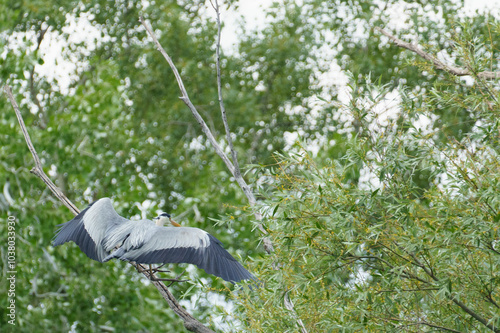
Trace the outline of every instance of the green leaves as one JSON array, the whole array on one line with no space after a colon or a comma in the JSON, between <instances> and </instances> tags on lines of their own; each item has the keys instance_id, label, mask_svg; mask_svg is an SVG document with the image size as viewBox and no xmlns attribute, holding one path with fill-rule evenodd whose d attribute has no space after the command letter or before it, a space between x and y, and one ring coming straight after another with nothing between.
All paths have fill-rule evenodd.
<instances>
[{"instance_id":1,"label":"green leaves","mask_svg":"<svg viewBox=\"0 0 500 333\"><path fill-rule=\"evenodd\" d=\"M474 99L477 107L468 111L481 127L446 136L430 135L416 126L419 114L435 114L434 104L422 101L447 99L450 109L458 106L456 89L442 84L442 89L415 95L402 90L400 116L377 128L372 127L376 115L370 104L363 104L358 101L370 100L376 104L385 98L388 87L373 85L368 78L356 86L357 102L343 106L358 122L360 132L351 139L344 138L346 154L335 161L312 157L304 149L292 154L276 154L277 168L265 168L259 175L271 180L267 195L258 209L271 212L266 222L276 251L272 256L260 258L261 267L274 267L261 270L260 277L269 287L253 299L252 306L246 306L245 318L255 321L260 317L262 324L258 330L293 330L293 324L286 320L290 315L280 303L281 291L292 289L297 291L293 296L297 315L309 329L327 331L331 329L365 331L385 330L390 327L396 330L411 327L417 332L437 326L452 330L488 329L497 324L500 317L496 301L498 297L498 225L500 164L497 156L499 135L497 123L500 110L493 96L480 93L493 87L469 87L463 90L464 97ZM380 182L377 188L364 186L366 170ZM449 120L460 122L460 114L454 114ZM488 113L480 111L491 104ZM275 305L271 310L265 304ZM482 124L488 124L486 132Z\"/></svg>"}]
</instances>

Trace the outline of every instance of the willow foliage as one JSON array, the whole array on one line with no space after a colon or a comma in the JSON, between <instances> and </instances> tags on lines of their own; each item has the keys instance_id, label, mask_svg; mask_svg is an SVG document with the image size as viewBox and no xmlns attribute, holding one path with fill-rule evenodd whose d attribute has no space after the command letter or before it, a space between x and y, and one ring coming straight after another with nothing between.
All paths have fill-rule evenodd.
<instances>
[{"instance_id":1,"label":"willow foliage","mask_svg":"<svg viewBox=\"0 0 500 333\"><path fill-rule=\"evenodd\" d=\"M432 89L416 94L402 85L395 89L375 84L370 77L351 81L352 100L345 105L335 105L335 112L345 113L349 128L342 158L333 159L320 152L314 157L298 142L293 152L275 155L276 164L261 170L262 190L266 197L260 208L266 217L266 227L274 243L275 253L256 262L264 286L261 295L243 298L248 329L252 331L296 331L299 317L309 331L335 332L384 331L500 331L500 247L499 243L500 203L500 112L498 84L476 78L472 86L456 76L444 75ZM453 137L454 129L444 127L435 115L435 108L444 106L468 113L468 132ZM478 64L485 52L477 53L457 41L457 49ZM284 301L286 293L294 304L295 313L286 308Z\"/></svg>"}]
</instances>

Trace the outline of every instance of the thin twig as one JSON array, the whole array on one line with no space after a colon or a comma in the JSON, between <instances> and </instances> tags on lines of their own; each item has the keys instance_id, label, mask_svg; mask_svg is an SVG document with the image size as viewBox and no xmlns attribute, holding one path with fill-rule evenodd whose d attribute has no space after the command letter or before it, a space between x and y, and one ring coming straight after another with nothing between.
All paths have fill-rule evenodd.
<instances>
[{"instance_id":1,"label":"thin twig","mask_svg":"<svg viewBox=\"0 0 500 333\"><path fill-rule=\"evenodd\" d=\"M181 276L185 273L187 269L184 269L184 271L175 277L175 280L180 279ZM174 284L172 283L178 282L173 280L167 287L171 287L170 286ZM188 281L186 280L178 280L181 281Z\"/></svg>"},{"instance_id":2,"label":"thin twig","mask_svg":"<svg viewBox=\"0 0 500 333\"><path fill-rule=\"evenodd\" d=\"M423 58L433 63L436 68L457 76L465 76L469 75L474 76L485 79L500 79L500 72L486 71L481 72L473 74L470 70L455 67L444 63L435 57L424 51L417 45L406 42L394 36L385 30L379 27L375 27L375 31L376 30L380 32L387 37L396 45L411 51L417 54Z\"/></svg>"},{"instance_id":3,"label":"thin twig","mask_svg":"<svg viewBox=\"0 0 500 333\"><path fill-rule=\"evenodd\" d=\"M35 88L34 76L35 72L36 62L30 70L29 81L29 85L30 97L34 104L38 107L38 111L40 115L39 127L42 129L46 129L47 126L46 121L46 115L43 111L43 108L37 96L37 92ZM50 28L50 26L45 29L40 28L40 33L37 39L37 46L34 52L36 53L39 49L46 33Z\"/></svg>"},{"instance_id":4,"label":"thin twig","mask_svg":"<svg viewBox=\"0 0 500 333\"><path fill-rule=\"evenodd\" d=\"M217 84L219 104L220 104L221 115L224 125L227 139L228 143L232 156L233 163L234 167L235 177L241 177L241 173L237 157L237 153L234 147L227 119L226 112L223 100L222 93L221 73L220 56L221 29L221 25L219 5L217 0L215 0L215 5L211 0L211 3L216 13L216 18L218 30L217 36L216 53Z\"/></svg>"},{"instance_id":5,"label":"thin twig","mask_svg":"<svg viewBox=\"0 0 500 333\"><path fill-rule=\"evenodd\" d=\"M293 302L290 300L289 295L290 290L289 290L285 292L284 298L284 302L285 308L292 312L295 320L297 321L297 323L300 327L300 329L302 333L306 333L308 332L305 327L302 321L298 316L294 308Z\"/></svg>"},{"instance_id":6,"label":"thin twig","mask_svg":"<svg viewBox=\"0 0 500 333\"><path fill-rule=\"evenodd\" d=\"M424 321L413 321L405 319L395 318L378 318L388 322L395 321L400 322L404 322L408 324L404 325L405 326L414 326L423 325L441 330L457 333L462 333L462 331L460 331L442 326L431 323Z\"/></svg>"},{"instance_id":7,"label":"thin twig","mask_svg":"<svg viewBox=\"0 0 500 333\"><path fill-rule=\"evenodd\" d=\"M18 106L13 96L10 88L6 85L4 89L14 109L27 144L35 162L35 167L30 171L34 174L42 179L57 198L76 215L81 211L74 205L46 175L43 170L41 162L31 141ZM184 326L190 331L202 333L214 333L213 331L206 327L184 309L170 292L163 282L154 280L155 276L150 274L148 270L142 265L134 263L129 263L132 265L152 282L173 311L184 321Z\"/></svg>"}]
</instances>

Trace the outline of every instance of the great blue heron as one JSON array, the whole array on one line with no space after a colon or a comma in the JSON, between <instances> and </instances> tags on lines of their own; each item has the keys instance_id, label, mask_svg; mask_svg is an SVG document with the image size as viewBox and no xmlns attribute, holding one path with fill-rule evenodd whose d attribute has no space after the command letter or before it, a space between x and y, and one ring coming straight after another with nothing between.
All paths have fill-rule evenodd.
<instances>
[{"instance_id":1,"label":"great blue heron","mask_svg":"<svg viewBox=\"0 0 500 333\"><path fill-rule=\"evenodd\" d=\"M150 220L132 221L122 217L116 213L109 198L102 198L91 204L73 219L61 225L53 241L53 245L57 246L70 241L74 241L88 257L99 262L105 262L113 258L145 264L184 263L194 264L208 273L222 278L233 283L254 278L244 267L223 248L221 242L213 236L199 228L182 227L171 219L169 214L163 213L155 219L156 223ZM162 227L166 221L168 226L175 226L170 228Z\"/></svg>"}]
</instances>

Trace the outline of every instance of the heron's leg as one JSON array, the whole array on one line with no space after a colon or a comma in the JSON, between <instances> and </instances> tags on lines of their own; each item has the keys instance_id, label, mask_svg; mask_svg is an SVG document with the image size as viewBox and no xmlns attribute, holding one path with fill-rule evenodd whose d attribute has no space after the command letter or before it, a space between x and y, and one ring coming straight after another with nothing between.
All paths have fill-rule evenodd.
<instances>
[{"instance_id":1,"label":"heron's leg","mask_svg":"<svg viewBox=\"0 0 500 333\"><path fill-rule=\"evenodd\" d=\"M167 273L171 271L169 270L161 270L160 268L167 264L165 263L153 268L151 264L148 264L149 268L148 272L151 273Z\"/></svg>"},{"instance_id":2,"label":"heron's leg","mask_svg":"<svg viewBox=\"0 0 500 333\"><path fill-rule=\"evenodd\" d=\"M135 267L139 273L143 273L145 272L145 268L140 264L138 264L134 262L135 266Z\"/></svg>"},{"instance_id":3,"label":"heron's leg","mask_svg":"<svg viewBox=\"0 0 500 333\"><path fill-rule=\"evenodd\" d=\"M182 280L175 278L162 278L152 277L151 280L154 281L164 281L171 282L168 287L174 283L177 282L185 282L189 280Z\"/></svg>"},{"instance_id":4,"label":"heron's leg","mask_svg":"<svg viewBox=\"0 0 500 333\"><path fill-rule=\"evenodd\" d=\"M163 264L155 268L153 268L151 264L148 264L148 267L146 267L142 264L138 264L136 263L135 267L139 273L143 273L147 272L150 275L151 279L157 278L154 275L154 274L159 273L164 273L171 272L168 270L164 270L158 269L161 267L165 265L166 264Z\"/></svg>"},{"instance_id":5,"label":"heron's leg","mask_svg":"<svg viewBox=\"0 0 500 333\"><path fill-rule=\"evenodd\" d=\"M149 264L149 268L150 280L157 281L161 281L161 279L157 278L155 275L156 273L161 272L163 271L158 269L159 268L166 264L163 264L153 269L151 264ZM170 271L165 271L168 272Z\"/></svg>"},{"instance_id":6,"label":"heron's leg","mask_svg":"<svg viewBox=\"0 0 500 333\"><path fill-rule=\"evenodd\" d=\"M143 273L143 274L147 272L149 275L149 279L151 279L152 280L156 278L154 275L153 269L150 263L149 265L148 263L149 269L141 264L137 264L136 268L139 273Z\"/></svg>"}]
</instances>

